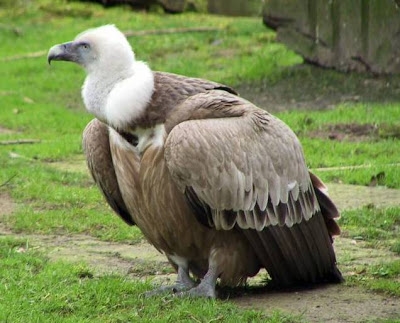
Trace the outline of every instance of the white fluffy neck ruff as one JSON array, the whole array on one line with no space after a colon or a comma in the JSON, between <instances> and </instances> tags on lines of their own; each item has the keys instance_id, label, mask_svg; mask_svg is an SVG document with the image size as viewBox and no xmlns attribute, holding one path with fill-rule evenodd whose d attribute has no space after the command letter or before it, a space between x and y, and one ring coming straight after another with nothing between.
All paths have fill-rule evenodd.
<instances>
[{"instance_id":1,"label":"white fluffy neck ruff","mask_svg":"<svg viewBox=\"0 0 400 323\"><path fill-rule=\"evenodd\" d=\"M90 73L86 79L82 91L83 100L88 111L93 114L99 119L116 129L123 129L133 122L145 112L147 106L151 99L154 89L154 76L152 71L145 62L135 61L129 66L127 66L125 70L118 73L113 73L112 69L108 69L106 73Z\"/></svg>"},{"instance_id":2,"label":"white fluffy neck ruff","mask_svg":"<svg viewBox=\"0 0 400 323\"><path fill-rule=\"evenodd\" d=\"M105 107L105 116L108 124L117 129L123 129L144 113L151 99L154 89L154 75L150 68L143 62L135 62L133 65L133 74L129 77L122 80L115 84L108 96Z\"/></svg>"}]
</instances>

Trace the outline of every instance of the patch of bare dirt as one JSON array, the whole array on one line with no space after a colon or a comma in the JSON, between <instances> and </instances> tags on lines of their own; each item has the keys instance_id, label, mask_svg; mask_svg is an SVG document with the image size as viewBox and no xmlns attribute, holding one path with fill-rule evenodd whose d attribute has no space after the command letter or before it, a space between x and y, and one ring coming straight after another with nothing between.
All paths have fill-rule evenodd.
<instances>
[{"instance_id":1,"label":"patch of bare dirt","mask_svg":"<svg viewBox=\"0 0 400 323\"><path fill-rule=\"evenodd\" d=\"M344 285L325 285L317 288L305 290L295 290L268 292L264 294L244 296L235 300L237 304L246 308L258 309L269 312L278 310L295 315L302 315L309 322L333 323L368 322L375 322L386 319L394 319L399 317L400 300L369 292L359 288L351 287Z\"/></svg>"},{"instance_id":2,"label":"patch of bare dirt","mask_svg":"<svg viewBox=\"0 0 400 323\"><path fill-rule=\"evenodd\" d=\"M11 134L15 132L11 130L4 127L0 126L0 134Z\"/></svg>"},{"instance_id":3,"label":"patch of bare dirt","mask_svg":"<svg viewBox=\"0 0 400 323\"><path fill-rule=\"evenodd\" d=\"M324 128L308 132L307 135L312 138L318 138L334 140L339 141L351 141L356 142L360 141L375 140L381 138L400 138L400 125L374 124L343 123L327 125Z\"/></svg>"},{"instance_id":4,"label":"patch of bare dirt","mask_svg":"<svg viewBox=\"0 0 400 323\"><path fill-rule=\"evenodd\" d=\"M400 318L400 299L371 292L364 289L343 284L339 285L326 285L311 289L267 290L260 286L261 280L259 276L249 282L258 289L246 291L231 300L240 306L270 312L278 309L284 312L302 316L309 322L319 322L338 323L374 321L384 319ZM151 246L144 242L134 245L119 243L105 242L86 235L35 235L15 234L0 224L0 235L14 236L18 238L26 239L28 248L42 251L52 260L64 260L70 262L80 262L84 260L98 276L107 273L116 273L130 276L136 279L152 279L155 284L168 284L174 281L176 277L166 259ZM364 242L343 238L336 238L335 245L339 265L345 277L358 274L357 268L381 262L400 258L396 255L388 251L369 248ZM361 193L354 192L360 188L349 185L345 186L337 184L329 185L332 195L341 209L351 206L357 207L371 202L371 197L378 196L378 188L365 187ZM12 213L14 209L14 204L8 193L0 193L0 217ZM353 200L351 205L346 204L352 194L356 194L359 198ZM391 189L390 193L400 197L400 192ZM394 203L400 204L400 198L390 200ZM387 190L382 189L382 196L389 194ZM347 190L348 194L340 195Z\"/></svg>"},{"instance_id":5,"label":"patch of bare dirt","mask_svg":"<svg viewBox=\"0 0 400 323\"><path fill-rule=\"evenodd\" d=\"M347 124L337 124L327 125L326 128L312 131L307 134L312 138L320 138L333 140L340 141L363 141L374 138L378 137L379 134L377 125L369 124L362 124L351 123Z\"/></svg>"},{"instance_id":6,"label":"patch of bare dirt","mask_svg":"<svg viewBox=\"0 0 400 323\"><path fill-rule=\"evenodd\" d=\"M46 236L40 235L28 235L24 236L32 247L45 253L52 260L66 260L70 262L81 262L83 258L87 264L99 275L113 273L138 277L161 276L158 278L164 278L173 273L165 257L149 244L144 242L132 245L124 243L105 242L86 235L50 235Z\"/></svg>"},{"instance_id":7,"label":"patch of bare dirt","mask_svg":"<svg viewBox=\"0 0 400 323\"><path fill-rule=\"evenodd\" d=\"M341 212L346 209L354 209L366 206L384 207L400 205L400 190L396 189L391 189L381 186L367 186L331 183L327 183L329 194Z\"/></svg>"},{"instance_id":8,"label":"patch of bare dirt","mask_svg":"<svg viewBox=\"0 0 400 323\"><path fill-rule=\"evenodd\" d=\"M0 192L0 217L6 215L12 214L15 208L15 204L9 194Z\"/></svg>"},{"instance_id":9,"label":"patch of bare dirt","mask_svg":"<svg viewBox=\"0 0 400 323\"><path fill-rule=\"evenodd\" d=\"M90 173L86 164L86 160L83 154L80 155L74 158L70 159L67 161L53 161L48 163L48 165L62 171L67 171L85 173Z\"/></svg>"}]
</instances>

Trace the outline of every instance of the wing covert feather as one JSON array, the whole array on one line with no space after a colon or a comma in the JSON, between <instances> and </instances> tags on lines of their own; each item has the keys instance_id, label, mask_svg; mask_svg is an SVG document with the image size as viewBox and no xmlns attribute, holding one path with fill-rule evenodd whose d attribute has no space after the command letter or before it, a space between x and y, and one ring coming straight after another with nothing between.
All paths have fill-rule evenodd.
<instances>
[{"instance_id":1,"label":"wing covert feather","mask_svg":"<svg viewBox=\"0 0 400 323\"><path fill-rule=\"evenodd\" d=\"M185 101L180 109L185 110L186 118L170 129L165 145L165 159L173 178L183 192L189 187L202 202L207 204L214 213L211 221L217 229L230 230L235 222L242 228L250 228L260 230L269 225L282 225L291 226L311 217L319 209L304 159L301 146L296 136L283 122L245 100L231 95L220 91L211 91L191 97ZM204 119L195 109L199 107L207 112ZM218 109L217 117L212 118L212 109ZM194 111L191 115L192 119L188 118L190 108ZM218 108L214 107L218 101ZM233 222L232 217L236 217Z\"/></svg>"}]
</instances>

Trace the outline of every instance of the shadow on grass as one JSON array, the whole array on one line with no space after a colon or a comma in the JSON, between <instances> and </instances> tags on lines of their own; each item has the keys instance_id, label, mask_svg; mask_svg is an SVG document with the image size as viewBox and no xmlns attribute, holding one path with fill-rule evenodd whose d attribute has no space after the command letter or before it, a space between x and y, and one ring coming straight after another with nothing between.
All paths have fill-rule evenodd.
<instances>
[{"instance_id":1,"label":"shadow on grass","mask_svg":"<svg viewBox=\"0 0 400 323\"><path fill-rule=\"evenodd\" d=\"M324 69L310 65L304 64L284 68L279 74L274 74L260 82L243 84L236 87L241 96L251 101L270 112L277 112L296 109L309 110L329 109L338 104L347 102L356 103L358 102L363 103L371 102L376 103L389 103L400 102L400 75L391 75L377 76L369 73L342 73L328 69Z\"/></svg>"}]
</instances>

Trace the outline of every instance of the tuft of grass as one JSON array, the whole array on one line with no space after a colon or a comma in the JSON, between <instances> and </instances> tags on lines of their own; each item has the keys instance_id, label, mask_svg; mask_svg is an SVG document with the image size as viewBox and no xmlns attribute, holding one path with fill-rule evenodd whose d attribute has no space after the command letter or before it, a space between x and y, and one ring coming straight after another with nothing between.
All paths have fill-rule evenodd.
<instances>
[{"instance_id":1,"label":"tuft of grass","mask_svg":"<svg viewBox=\"0 0 400 323\"><path fill-rule=\"evenodd\" d=\"M395 260L390 262L368 266L365 267L360 274L353 276L348 277L348 284L358 284L363 286L371 290L381 292L392 295L396 296L400 296L400 260Z\"/></svg>"},{"instance_id":2,"label":"tuft of grass","mask_svg":"<svg viewBox=\"0 0 400 323\"><path fill-rule=\"evenodd\" d=\"M342 236L350 237L354 239L367 241L371 245L375 247L380 247L384 246L388 247L394 251L398 248L399 243L398 234L398 229L400 222L400 207L376 208L372 206L354 210L346 210L342 212L342 215L338 222L342 229Z\"/></svg>"}]
</instances>

